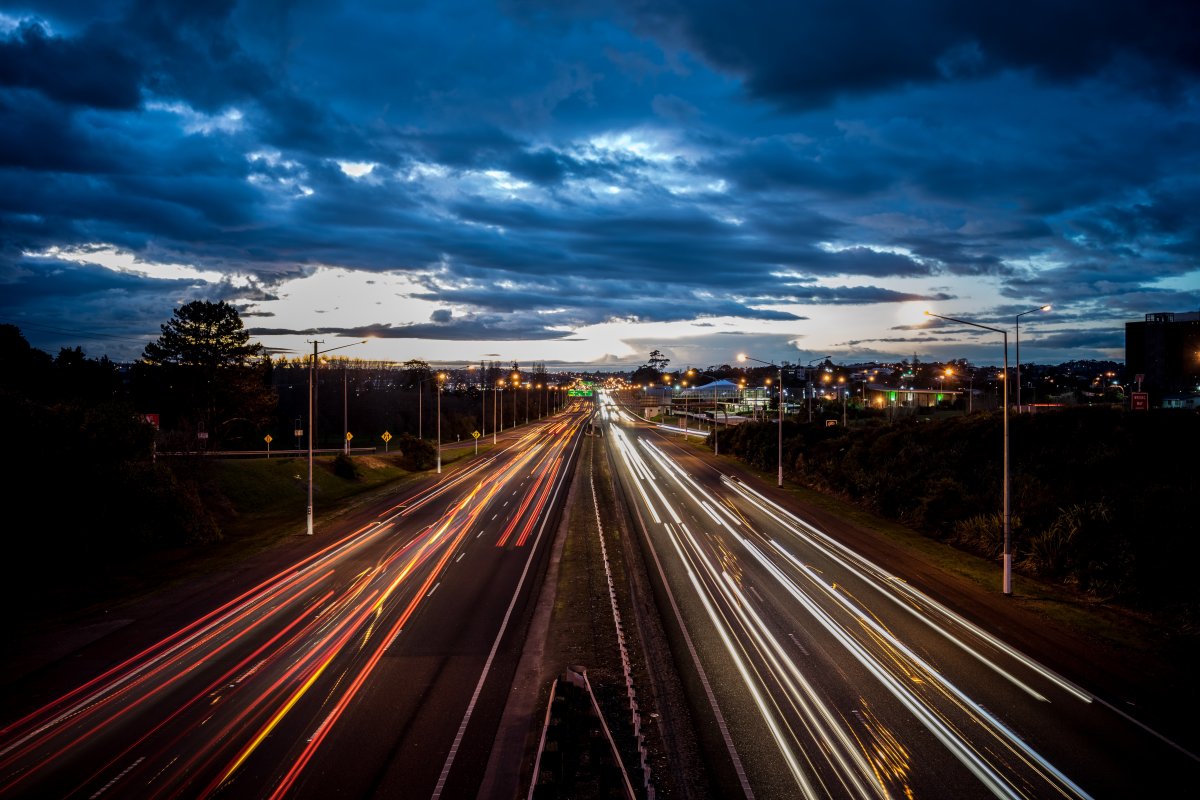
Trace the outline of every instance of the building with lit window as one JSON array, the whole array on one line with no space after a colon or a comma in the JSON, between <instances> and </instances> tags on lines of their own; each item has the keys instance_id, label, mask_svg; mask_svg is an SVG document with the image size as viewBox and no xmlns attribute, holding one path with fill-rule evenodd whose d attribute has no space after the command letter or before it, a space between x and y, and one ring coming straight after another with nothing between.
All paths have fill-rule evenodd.
<instances>
[{"instance_id":1,"label":"building with lit window","mask_svg":"<svg viewBox=\"0 0 1200 800\"><path fill-rule=\"evenodd\" d=\"M1150 394L1150 405L1161 406L1166 396L1185 397L1200 393L1200 312L1176 313L1147 313L1143 321L1125 323L1125 351L1126 379L1131 382L1130 391L1138 391L1136 376L1142 375L1141 390Z\"/></svg>"}]
</instances>

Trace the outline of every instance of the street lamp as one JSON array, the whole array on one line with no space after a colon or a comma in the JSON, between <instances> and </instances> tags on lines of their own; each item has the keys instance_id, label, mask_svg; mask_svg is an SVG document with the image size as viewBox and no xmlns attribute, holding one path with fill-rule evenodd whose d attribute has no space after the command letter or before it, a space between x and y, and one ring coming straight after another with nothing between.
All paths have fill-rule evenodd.
<instances>
[{"instance_id":1,"label":"street lamp","mask_svg":"<svg viewBox=\"0 0 1200 800\"><path fill-rule=\"evenodd\" d=\"M513 395L513 421L512 426L515 430L518 424L518 401L519 393ZM513 389L517 391L520 387L519 374L514 372L512 377L513 379Z\"/></svg>"},{"instance_id":2,"label":"street lamp","mask_svg":"<svg viewBox=\"0 0 1200 800\"><path fill-rule=\"evenodd\" d=\"M437 474L441 474L442 470L441 459L441 439L440 426L441 421L440 410L440 399L442 392L443 382L445 377L445 373L438 373L436 377L437 379Z\"/></svg>"},{"instance_id":3,"label":"street lamp","mask_svg":"<svg viewBox=\"0 0 1200 800\"><path fill-rule=\"evenodd\" d=\"M845 376L839 376L838 378L839 390L842 396L843 414L842 425L844 429L847 425L847 392L848 388L845 384Z\"/></svg>"},{"instance_id":4,"label":"street lamp","mask_svg":"<svg viewBox=\"0 0 1200 800\"><path fill-rule=\"evenodd\" d=\"M475 451L477 456L479 440L482 436L486 436L486 387L484 382L485 378L483 372L482 363L478 367L480 370L480 384L479 384L481 399L480 436L475 436ZM476 365L470 365L467 370L472 371L476 369Z\"/></svg>"},{"instance_id":5,"label":"street lamp","mask_svg":"<svg viewBox=\"0 0 1200 800\"><path fill-rule=\"evenodd\" d=\"M699 374L713 379L714 388L713 389L713 418L711 430L712 431L714 450L714 455L719 455L719 443L717 423L717 412L718 408L717 395L715 384L722 379L709 373L701 372ZM728 420L728 414L726 411L726 420Z\"/></svg>"},{"instance_id":6,"label":"street lamp","mask_svg":"<svg viewBox=\"0 0 1200 800\"><path fill-rule=\"evenodd\" d=\"M1006 595L1012 595L1011 564L1012 560L1010 530L1009 444L1008 404L1008 385L1005 379L1002 407L1003 411L1003 565L1002 592ZM1008 347L1007 334L1005 330L968 321L948 317L925 311L925 315L982 329L1002 333L1004 345L1004 376L1007 377L1008 369Z\"/></svg>"},{"instance_id":7,"label":"street lamp","mask_svg":"<svg viewBox=\"0 0 1200 800\"><path fill-rule=\"evenodd\" d=\"M1016 326L1016 341L1015 345L1016 367L1016 403L1017 413L1022 413L1021 391L1019 337L1019 321L1022 316L1040 311L1050 311L1052 306L1047 304L1034 309L1019 313L1015 316Z\"/></svg>"},{"instance_id":8,"label":"street lamp","mask_svg":"<svg viewBox=\"0 0 1200 800\"><path fill-rule=\"evenodd\" d=\"M743 353L737 355L738 362L752 361L776 368L779 374L779 409L777 451L777 467L778 487L783 488L782 449L782 431L784 406L782 366L770 362L758 360Z\"/></svg>"},{"instance_id":9,"label":"street lamp","mask_svg":"<svg viewBox=\"0 0 1200 800\"><path fill-rule=\"evenodd\" d=\"M812 380L808 373L814 363L830 360L830 356L824 356L812 360L807 363L805 367L806 388L808 409L808 422L812 423Z\"/></svg>"},{"instance_id":10,"label":"street lamp","mask_svg":"<svg viewBox=\"0 0 1200 800\"><path fill-rule=\"evenodd\" d=\"M688 384L687 380L682 380L679 385L681 395L683 396L684 402L684 412L682 425L684 432L685 442L688 441L688 397L686 392Z\"/></svg>"},{"instance_id":11,"label":"street lamp","mask_svg":"<svg viewBox=\"0 0 1200 800\"><path fill-rule=\"evenodd\" d=\"M497 444L497 424L496 420L497 410L497 404L496 400L498 399L500 404L499 419L499 426L502 430L503 423L502 400L502 396L501 392L505 384L504 380L497 381L497 386L493 389L494 393L493 414L494 418L493 423L493 444Z\"/></svg>"},{"instance_id":12,"label":"street lamp","mask_svg":"<svg viewBox=\"0 0 1200 800\"><path fill-rule=\"evenodd\" d=\"M320 354L360 344L364 344L368 341L363 340L321 351L318 350L318 344L324 343L324 340L307 340L314 345L310 362L309 381L309 436L308 459L307 535L313 535L313 485L314 463L314 448L313 443L315 438L314 419L314 401L317 358Z\"/></svg>"}]
</instances>

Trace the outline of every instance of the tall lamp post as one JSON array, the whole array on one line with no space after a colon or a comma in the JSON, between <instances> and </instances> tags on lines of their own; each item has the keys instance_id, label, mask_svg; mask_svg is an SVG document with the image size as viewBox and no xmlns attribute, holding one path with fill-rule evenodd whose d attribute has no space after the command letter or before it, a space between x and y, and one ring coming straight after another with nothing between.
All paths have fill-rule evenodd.
<instances>
[{"instance_id":1,"label":"tall lamp post","mask_svg":"<svg viewBox=\"0 0 1200 800\"><path fill-rule=\"evenodd\" d=\"M481 431L480 429L481 437L475 437L476 449L476 455L478 452L478 446L479 438L486 435L486 392L485 377L482 368L482 361L479 370L480 368L480 381L479 385L481 397L481 414L480 421ZM473 365L467 368L473 371L476 367Z\"/></svg>"},{"instance_id":2,"label":"tall lamp post","mask_svg":"<svg viewBox=\"0 0 1200 800\"><path fill-rule=\"evenodd\" d=\"M343 416L344 428L343 436L344 448L344 454L348 456L350 449L349 444L350 440L348 426L348 371L345 365L343 365L343 406L344 412Z\"/></svg>"},{"instance_id":3,"label":"tall lamp post","mask_svg":"<svg viewBox=\"0 0 1200 800\"><path fill-rule=\"evenodd\" d=\"M847 391L849 387L845 385L845 376L839 376L838 380L839 386L839 390L842 396L843 415L842 424L844 429L847 425Z\"/></svg>"},{"instance_id":4,"label":"tall lamp post","mask_svg":"<svg viewBox=\"0 0 1200 800\"><path fill-rule=\"evenodd\" d=\"M1008 383L1005 379L1002 405L1003 413L1003 565L1002 592L1006 595L1012 595L1012 579L1011 570L1012 560L1010 530L1009 442ZM925 315L1002 334L1004 346L1004 377L1008 375L1008 348L1007 331L997 328L959 319L952 318L925 311Z\"/></svg>"},{"instance_id":5,"label":"tall lamp post","mask_svg":"<svg viewBox=\"0 0 1200 800\"><path fill-rule=\"evenodd\" d=\"M688 382L684 380L679 383L679 390L684 400L684 411L682 427L684 431L685 441L688 441L688 396L686 391L688 386Z\"/></svg>"},{"instance_id":6,"label":"tall lamp post","mask_svg":"<svg viewBox=\"0 0 1200 800\"><path fill-rule=\"evenodd\" d=\"M719 442L717 424L717 414L718 408L717 395L717 391L714 387L713 392L713 419L711 429L713 438L714 450L714 455L719 455ZM712 378L714 384L722 379L709 373L699 372L700 375L707 377ZM728 415L726 411L726 419Z\"/></svg>"},{"instance_id":7,"label":"tall lamp post","mask_svg":"<svg viewBox=\"0 0 1200 800\"><path fill-rule=\"evenodd\" d=\"M437 474L441 474L442 470L441 457L441 448L442 450L440 427L441 420L440 413L440 399L442 392L443 382L445 377L445 373L438 373L436 377L437 379Z\"/></svg>"},{"instance_id":8,"label":"tall lamp post","mask_svg":"<svg viewBox=\"0 0 1200 800\"><path fill-rule=\"evenodd\" d=\"M513 396L513 421L512 426L515 430L518 424L518 402L519 392L516 392ZM514 372L512 377L513 379L513 390L519 390L520 384L519 373Z\"/></svg>"},{"instance_id":9,"label":"tall lamp post","mask_svg":"<svg viewBox=\"0 0 1200 800\"><path fill-rule=\"evenodd\" d=\"M810 361L805 365L806 388L808 396L807 400L808 410L808 422L812 423L812 381L809 375L812 365L818 362L830 360L830 356L824 356Z\"/></svg>"},{"instance_id":10,"label":"tall lamp post","mask_svg":"<svg viewBox=\"0 0 1200 800\"><path fill-rule=\"evenodd\" d=\"M1038 311L1049 311L1052 307L1049 303L1037 308L1022 312L1015 315L1016 327L1015 358L1016 356L1016 401L1017 413L1022 413L1021 388L1020 368L1019 333L1020 318L1028 314L1034 313Z\"/></svg>"},{"instance_id":11,"label":"tall lamp post","mask_svg":"<svg viewBox=\"0 0 1200 800\"><path fill-rule=\"evenodd\" d=\"M760 360L743 353L737 355L738 361L754 361L777 369L779 377L779 405L777 451L777 471L778 487L783 488L782 449L782 432L784 405L782 366L774 363Z\"/></svg>"},{"instance_id":12,"label":"tall lamp post","mask_svg":"<svg viewBox=\"0 0 1200 800\"><path fill-rule=\"evenodd\" d=\"M320 354L361 344L366 344L366 339L360 341L324 350L318 350L318 345L325 342L322 340L307 340L314 345L310 362L309 383L309 427L307 509L307 535L312 535L314 526L313 515L314 436L314 402L317 359Z\"/></svg>"},{"instance_id":13,"label":"tall lamp post","mask_svg":"<svg viewBox=\"0 0 1200 800\"><path fill-rule=\"evenodd\" d=\"M497 410L497 404L496 399L502 405L502 394L500 394L504 386L505 382L500 379L494 389L493 418L493 445L497 444L497 424L496 420ZM501 408L499 414L499 425L502 429L503 423L503 413Z\"/></svg>"}]
</instances>

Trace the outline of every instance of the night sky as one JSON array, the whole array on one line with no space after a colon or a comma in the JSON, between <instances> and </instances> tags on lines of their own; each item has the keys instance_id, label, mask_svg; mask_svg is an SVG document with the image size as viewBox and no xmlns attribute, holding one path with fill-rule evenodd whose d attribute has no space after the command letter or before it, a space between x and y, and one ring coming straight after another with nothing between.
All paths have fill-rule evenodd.
<instances>
[{"instance_id":1,"label":"night sky","mask_svg":"<svg viewBox=\"0 0 1200 800\"><path fill-rule=\"evenodd\" d=\"M838 362L965 357L985 365L1003 358L998 335L962 326L932 325L922 310L1012 329L1014 315L1051 302L1053 311L1021 317L1022 361L1123 358L1124 324L1149 312L1200 309L1200 2L969 2L959 0L742 2L605 0L601 2L199 2L193 0L0 4L0 315L42 350L81 346L89 356L134 360L176 307L195 298L232 302L256 338L278 353L372 337L344 354L368 359L638 365L657 347L678 367L733 363L738 352L801 364L829 354Z\"/></svg>"}]
</instances>

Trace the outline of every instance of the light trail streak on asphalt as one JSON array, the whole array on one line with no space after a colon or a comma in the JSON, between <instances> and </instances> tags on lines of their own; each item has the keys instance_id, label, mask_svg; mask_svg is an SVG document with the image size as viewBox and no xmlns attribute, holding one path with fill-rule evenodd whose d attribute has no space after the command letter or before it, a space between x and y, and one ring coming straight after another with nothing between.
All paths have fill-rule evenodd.
<instances>
[{"instance_id":1,"label":"light trail streak on asphalt","mask_svg":"<svg viewBox=\"0 0 1200 800\"><path fill-rule=\"evenodd\" d=\"M1092 696L1055 673L1022 654L947 608L909 586L905 582L863 559L745 485L725 478L725 482L748 499L761 510L773 516L776 521L808 545L819 550L864 581L872 585L885 597L962 649L1037 699L1046 701L1044 696L980 653L946 627L938 623L939 618L950 621L953 625L986 642L1084 702L1092 702ZM761 504L767 503L773 510Z\"/></svg>"},{"instance_id":2,"label":"light trail streak on asphalt","mask_svg":"<svg viewBox=\"0 0 1200 800\"><path fill-rule=\"evenodd\" d=\"M490 530L496 540L485 547L499 558L506 550L529 547L531 532L544 515L569 466L567 447L577 440L584 415L578 412L554 418L391 505L372 522L338 538L185 626L0 730L0 796L92 796L100 793L151 798L291 796L368 686L386 654L403 643L400 635L427 605L440 602L446 591L434 593L452 570L467 570L469 545ZM521 498L511 508L499 508L515 488Z\"/></svg>"},{"instance_id":3,"label":"light trail streak on asphalt","mask_svg":"<svg viewBox=\"0 0 1200 800\"><path fill-rule=\"evenodd\" d=\"M606 433L626 486L648 513L647 542L663 541L676 556L676 570L694 598L691 637L704 636L702 617L759 719L797 793L807 797L887 797L920 793L914 779L937 785L927 764L914 763L917 740L924 754L941 750L941 762L958 764L951 786L975 785L960 796L1089 798L1091 794L1042 754L1016 727L976 698L929 657L946 658L935 642L946 642L1003 681L986 685L990 697L1002 696L1001 685L1012 686L1033 703L1033 710L1074 700L1088 706L1091 695L833 540L739 480L692 472L668 451L663 434L633 424L624 414L608 412ZM752 752L760 746L746 735L754 727L741 715L739 752ZM936 634L914 646L905 639L915 630L911 621ZM1063 692L1056 704L1025 672ZM728 683L718 703L742 704ZM800 660L781 641L789 637L804 657ZM799 629L809 643L806 649L789 629ZM813 671L828 659L834 668ZM982 673L965 670L973 681ZM707 669L722 669L718 659Z\"/></svg>"}]
</instances>

